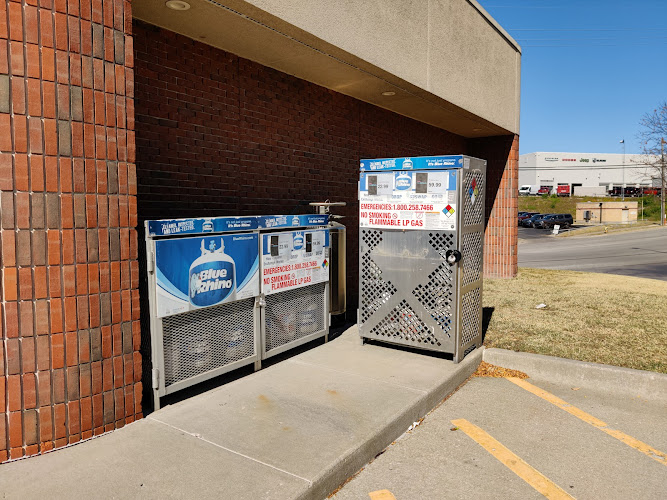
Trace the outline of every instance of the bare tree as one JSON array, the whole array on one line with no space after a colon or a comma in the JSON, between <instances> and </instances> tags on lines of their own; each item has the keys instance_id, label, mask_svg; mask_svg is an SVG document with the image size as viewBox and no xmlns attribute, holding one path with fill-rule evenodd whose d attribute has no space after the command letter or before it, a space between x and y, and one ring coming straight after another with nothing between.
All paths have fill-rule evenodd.
<instances>
[{"instance_id":1,"label":"bare tree","mask_svg":"<svg viewBox=\"0 0 667 500\"><path fill-rule=\"evenodd\" d=\"M658 179L658 183L661 188L662 199L661 200L661 224L665 224L665 186L667 180L665 176L665 155L664 151L667 138L667 101L663 101L658 107L651 112L643 115L639 123L641 128L637 138L641 141L644 162L652 171L652 177Z\"/></svg>"}]
</instances>

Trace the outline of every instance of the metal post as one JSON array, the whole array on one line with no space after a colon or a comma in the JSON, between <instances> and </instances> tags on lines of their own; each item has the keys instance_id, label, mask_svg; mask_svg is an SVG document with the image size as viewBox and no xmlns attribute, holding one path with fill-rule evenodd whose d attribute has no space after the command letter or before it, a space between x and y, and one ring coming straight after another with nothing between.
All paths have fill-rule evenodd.
<instances>
[{"instance_id":1,"label":"metal post","mask_svg":"<svg viewBox=\"0 0 667 500\"><path fill-rule=\"evenodd\" d=\"M664 138L661 138L661 225L665 225L665 166L664 145L666 142Z\"/></svg>"},{"instance_id":2,"label":"metal post","mask_svg":"<svg viewBox=\"0 0 667 500\"><path fill-rule=\"evenodd\" d=\"M622 201L624 201L625 197L625 143L624 139L620 141L623 145L623 157L622 176Z\"/></svg>"}]
</instances>

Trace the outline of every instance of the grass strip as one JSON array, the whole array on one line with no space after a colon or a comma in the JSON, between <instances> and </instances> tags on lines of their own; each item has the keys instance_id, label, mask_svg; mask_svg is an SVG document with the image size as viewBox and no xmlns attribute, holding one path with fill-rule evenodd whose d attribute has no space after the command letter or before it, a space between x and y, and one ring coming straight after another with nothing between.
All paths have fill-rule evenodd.
<instances>
[{"instance_id":1,"label":"grass strip","mask_svg":"<svg viewBox=\"0 0 667 500\"><path fill-rule=\"evenodd\" d=\"M667 282L656 280L603 274L521 268L516 279L485 279L483 297L485 318L488 322L484 342L486 346L645 370L667 373ZM546 304L545 308L535 309L538 304Z\"/></svg>"}]
</instances>

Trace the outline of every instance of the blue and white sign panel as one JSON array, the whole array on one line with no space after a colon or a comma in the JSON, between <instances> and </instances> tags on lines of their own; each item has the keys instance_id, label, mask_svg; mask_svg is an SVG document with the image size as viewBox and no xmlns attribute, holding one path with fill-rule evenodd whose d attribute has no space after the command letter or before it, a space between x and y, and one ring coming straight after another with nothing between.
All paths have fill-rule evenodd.
<instances>
[{"instance_id":1,"label":"blue and white sign panel","mask_svg":"<svg viewBox=\"0 0 667 500\"><path fill-rule=\"evenodd\" d=\"M154 220L148 221L148 232L149 236L163 236L214 233L223 232L235 232L258 229L258 217L214 217L212 218L178 219L168 220Z\"/></svg>"},{"instance_id":2,"label":"blue and white sign panel","mask_svg":"<svg viewBox=\"0 0 667 500\"><path fill-rule=\"evenodd\" d=\"M309 214L304 215L284 215L262 216L258 217L259 229L269 229L295 227L324 226L328 224L329 215Z\"/></svg>"},{"instance_id":3,"label":"blue and white sign panel","mask_svg":"<svg viewBox=\"0 0 667 500\"><path fill-rule=\"evenodd\" d=\"M262 234L262 292L267 295L318 283L327 282L329 278L329 229L296 231Z\"/></svg>"},{"instance_id":4,"label":"blue and white sign panel","mask_svg":"<svg viewBox=\"0 0 667 500\"><path fill-rule=\"evenodd\" d=\"M155 249L157 316L163 317L243 299L259 295L259 242L257 233L250 234L222 235L161 240L155 241Z\"/></svg>"},{"instance_id":5,"label":"blue and white sign panel","mask_svg":"<svg viewBox=\"0 0 667 500\"><path fill-rule=\"evenodd\" d=\"M249 216L245 217L223 217L153 220L148 221L148 235L152 237L180 235L247 231L259 229L278 228L323 226L328 224L329 215L309 214L296 215Z\"/></svg>"},{"instance_id":6,"label":"blue and white sign panel","mask_svg":"<svg viewBox=\"0 0 667 500\"><path fill-rule=\"evenodd\" d=\"M462 168L469 159L457 155L455 156L410 157L400 158L368 159L361 160L360 165L360 171L405 170L433 170L453 168Z\"/></svg>"},{"instance_id":7,"label":"blue and white sign panel","mask_svg":"<svg viewBox=\"0 0 667 500\"><path fill-rule=\"evenodd\" d=\"M361 228L441 230L455 230L457 222L457 182L458 168L449 170L428 170L416 171L410 170L367 172L360 172L359 194L360 208L359 219Z\"/></svg>"}]
</instances>

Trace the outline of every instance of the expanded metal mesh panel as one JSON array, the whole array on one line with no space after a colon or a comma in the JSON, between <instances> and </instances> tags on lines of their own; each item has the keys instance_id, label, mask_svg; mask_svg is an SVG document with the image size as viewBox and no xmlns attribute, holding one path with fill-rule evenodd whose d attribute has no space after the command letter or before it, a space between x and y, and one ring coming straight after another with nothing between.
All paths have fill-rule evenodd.
<instances>
[{"instance_id":1,"label":"expanded metal mesh panel","mask_svg":"<svg viewBox=\"0 0 667 500\"><path fill-rule=\"evenodd\" d=\"M485 195L485 175L479 171L468 171L465 175L463 183L464 212L463 225L467 226L479 224L483 223L483 198Z\"/></svg>"},{"instance_id":2,"label":"expanded metal mesh panel","mask_svg":"<svg viewBox=\"0 0 667 500\"><path fill-rule=\"evenodd\" d=\"M266 323L265 327L266 339L265 350L267 352L309 335L325 329L324 319L325 297L325 283L308 286L266 296Z\"/></svg>"},{"instance_id":3,"label":"expanded metal mesh panel","mask_svg":"<svg viewBox=\"0 0 667 500\"><path fill-rule=\"evenodd\" d=\"M384 303L386 303L397 290L390 280L383 280L381 268L370 258L370 251L362 256L362 270L360 278L360 286L362 298L360 306L361 312L361 321L366 322L372 314L376 312Z\"/></svg>"},{"instance_id":4,"label":"expanded metal mesh panel","mask_svg":"<svg viewBox=\"0 0 667 500\"><path fill-rule=\"evenodd\" d=\"M462 305L461 309L462 319L462 325L461 346L465 345L474 340L480 335L481 316L482 310L480 289L476 288L464 294L462 298Z\"/></svg>"},{"instance_id":5,"label":"expanded metal mesh panel","mask_svg":"<svg viewBox=\"0 0 667 500\"><path fill-rule=\"evenodd\" d=\"M371 330L370 334L384 340L392 342L407 343L412 343L418 345L428 344L434 346L440 346L441 342L435 337L431 329L427 327L405 300L403 300Z\"/></svg>"},{"instance_id":6,"label":"expanded metal mesh panel","mask_svg":"<svg viewBox=\"0 0 667 500\"><path fill-rule=\"evenodd\" d=\"M437 251L441 258L446 259L446 254L447 250L454 248L455 242L455 232L434 232L429 234L429 244Z\"/></svg>"},{"instance_id":7,"label":"expanded metal mesh panel","mask_svg":"<svg viewBox=\"0 0 667 500\"><path fill-rule=\"evenodd\" d=\"M164 367L166 387L200 374L255 355L254 342L254 298L189 312L163 318Z\"/></svg>"},{"instance_id":8,"label":"expanded metal mesh panel","mask_svg":"<svg viewBox=\"0 0 667 500\"><path fill-rule=\"evenodd\" d=\"M365 229L360 232L362 233L362 240L366 247L368 252L372 251L382 240L383 231L372 229Z\"/></svg>"},{"instance_id":9,"label":"expanded metal mesh panel","mask_svg":"<svg viewBox=\"0 0 667 500\"><path fill-rule=\"evenodd\" d=\"M444 263L436 268L428 277L428 282L417 286L412 293L419 301L424 308L438 324L444 333L451 337L452 321L453 283L453 274L452 269L448 264Z\"/></svg>"},{"instance_id":10,"label":"expanded metal mesh panel","mask_svg":"<svg viewBox=\"0 0 667 500\"><path fill-rule=\"evenodd\" d=\"M483 235L480 231L463 235L462 254L462 260L463 272L462 285L466 286L481 279L482 267L482 243Z\"/></svg>"}]
</instances>

